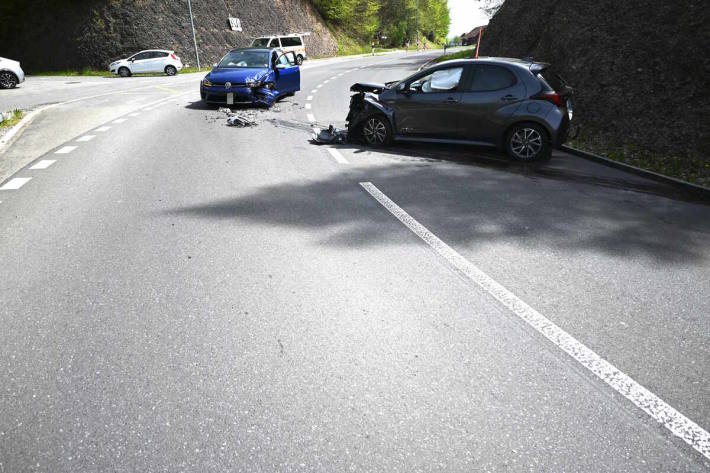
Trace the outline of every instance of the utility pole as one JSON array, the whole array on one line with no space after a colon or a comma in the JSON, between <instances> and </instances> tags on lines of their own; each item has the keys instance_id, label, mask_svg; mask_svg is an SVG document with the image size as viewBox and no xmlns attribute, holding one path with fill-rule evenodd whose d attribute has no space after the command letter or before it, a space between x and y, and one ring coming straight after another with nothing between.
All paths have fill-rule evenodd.
<instances>
[{"instance_id":1,"label":"utility pole","mask_svg":"<svg viewBox=\"0 0 710 473\"><path fill-rule=\"evenodd\" d=\"M416 3L416 27L415 25L416 31L416 38L417 52L419 49L420 44L419 31L418 25L419 17L419 10L418 6L419 4L419 0L417 0Z\"/></svg>"},{"instance_id":2,"label":"utility pole","mask_svg":"<svg viewBox=\"0 0 710 473\"><path fill-rule=\"evenodd\" d=\"M192 30L193 40L196 58L198 71L200 71L200 63L197 45L195 31L192 11L191 6L191 0L187 0L189 9L191 25Z\"/></svg>"}]
</instances>

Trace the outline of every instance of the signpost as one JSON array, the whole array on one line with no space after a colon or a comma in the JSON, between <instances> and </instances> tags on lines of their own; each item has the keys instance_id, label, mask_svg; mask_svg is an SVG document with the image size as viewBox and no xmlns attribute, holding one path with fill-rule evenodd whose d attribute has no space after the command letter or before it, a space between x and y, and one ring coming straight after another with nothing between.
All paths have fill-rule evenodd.
<instances>
[{"instance_id":1,"label":"signpost","mask_svg":"<svg viewBox=\"0 0 710 473\"><path fill-rule=\"evenodd\" d=\"M239 18L230 17L228 18L231 30L236 31L242 31L242 27Z\"/></svg>"},{"instance_id":2,"label":"signpost","mask_svg":"<svg viewBox=\"0 0 710 473\"><path fill-rule=\"evenodd\" d=\"M198 71L200 71L200 63L198 51L194 26L193 16L191 6L191 0L188 0L188 5L189 9L191 26L192 30L193 40L195 52Z\"/></svg>"}]
</instances>

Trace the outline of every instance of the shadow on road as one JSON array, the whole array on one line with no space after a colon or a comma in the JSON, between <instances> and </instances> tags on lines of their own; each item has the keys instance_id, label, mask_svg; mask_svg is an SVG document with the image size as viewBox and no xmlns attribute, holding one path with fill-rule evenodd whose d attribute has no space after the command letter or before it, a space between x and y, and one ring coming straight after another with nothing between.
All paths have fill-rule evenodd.
<instances>
[{"instance_id":1,"label":"shadow on road","mask_svg":"<svg viewBox=\"0 0 710 473\"><path fill-rule=\"evenodd\" d=\"M666 264L683 264L707 259L710 236L710 207L685 203L627 189L613 180L599 179L595 182L588 176L575 177L568 172L542 166L535 169L473 158L464 166L445 162L439 157L435 160L417 158L421 161L407 167L396 163L374 168L356 167L320 180L265 187L250 194L173 209L167 213L233 222L235 226L253 222L294 229L322 229L320 244L355 247L386 243L399 243L413 237L359 186L357 182L370 181L419 221L450 244L470 246L494 241L521 244L544 251L577 253L581 251L602 252L622 258L645 257ZM400 150L389 150L395 158L407 155Z\"/></svg>"}]
</instances>

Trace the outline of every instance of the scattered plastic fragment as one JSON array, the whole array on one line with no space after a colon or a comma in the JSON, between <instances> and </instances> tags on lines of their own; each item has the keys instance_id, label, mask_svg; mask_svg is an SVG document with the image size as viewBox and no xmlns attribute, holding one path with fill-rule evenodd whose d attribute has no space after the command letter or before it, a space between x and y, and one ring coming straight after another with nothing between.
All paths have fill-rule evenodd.
<instances>
[{"instance_id":1,"label":"scattered plastic fragment","mask_svg":"<svg viewBox=\"0 0 710 473\"><path fill-rule=\"evenodd\" d=\"M313 140L318 143L325 144L343 143L347 142L348 133L347 129L338 129L331 125L326 129L314 129Z\"/></svg>"},{"instance_id":2,"label":"scattered plastic fragment","mask_svg":"<svg viewBox=\"0 0 710 473\"><path fill-rule=\"evenodd\" d=\"M227 119L227 125L231 126L242 127L248 127L257 125L254 113L244 112L239 112L237 113L232 113Z\"/></svg>"}]
</instances>

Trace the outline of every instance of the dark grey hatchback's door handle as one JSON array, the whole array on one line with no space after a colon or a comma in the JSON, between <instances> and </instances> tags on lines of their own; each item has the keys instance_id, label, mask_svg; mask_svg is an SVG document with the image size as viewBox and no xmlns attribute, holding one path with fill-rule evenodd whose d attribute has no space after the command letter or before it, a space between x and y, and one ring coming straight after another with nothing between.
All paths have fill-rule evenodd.
<instances>
[{"instance_id":1,"label":"dark grey hatchback's door handle","mask_svg":"<svg viewBox=\"0 0 710 473\"><path fill-rule=\"evenodd\" d=\"M518 98L510 94L503 97L502 98L503 101L513 101L518 100Z\"/></svg>"},{"instance_id":2,"label":"dark grey hatchback's door handle","mask_svg":"<svg viewBox=\"0 0 710 473\"><path fill-rule=\"evenodd\" d=\"M460 102L458 100L452 97L450 97L445 100L445 103L449 103L451 104Z\"/></svg>"}]
</instances>

